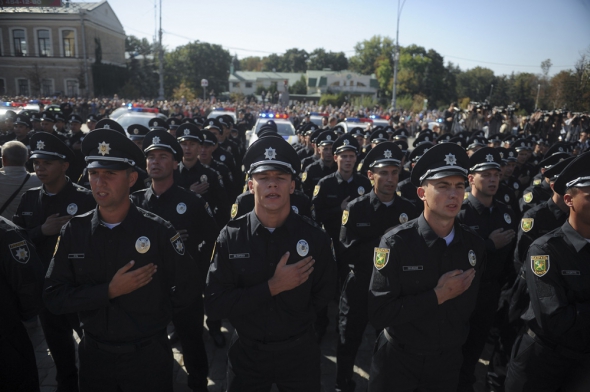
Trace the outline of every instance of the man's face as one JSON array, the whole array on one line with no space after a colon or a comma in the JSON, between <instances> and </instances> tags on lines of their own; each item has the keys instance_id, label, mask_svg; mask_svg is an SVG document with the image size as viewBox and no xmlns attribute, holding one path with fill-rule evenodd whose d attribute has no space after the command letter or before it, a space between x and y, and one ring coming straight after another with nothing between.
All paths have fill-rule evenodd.
<instances>
[{"instance_id":1,"label":"man's face","mask_svg":"<svg viewBox=\"0 0 590 392\"><path fill-rule=\"evenodd\" d=\"M337 163L339 171L345 173L351 173L353 172L357 157L355 152L351 151L344 151L333 157Z\"/></svg>"},{"instance_id":2,"label":"man's face","mask_svg":"<svg viewBox=\"0 0 590 392\"><path fill-rule=\"evenodd\" d=\"M582 187L578 188L574 188L570 190L564 195L564 201L566 205L570 208L570 215L575 214L576 218L582 222L586 225L590 225L590 187Z\"/></svg>"},{"instance_id":3,"label":"man's face","mask_svg":"<svg viewBox=\"0 0 590 392\"><path fill-rule=\"evenodd\" d=\"M201 144L199 142L198 149L198 157L199 161L203 163L208 165L212 159L212 155L215 150L217 147L217 145L213 145L209 143L205 143Z\"/></svg>"},{"instance_id":4,"label":"man's face","mask_svg":"<svg viewBox=\"0 0 590 392\"><path fill-rule=\"evenodd\" d=\"M71 129L72 133L76 133L80 132L81 128L81 123L75 122L71 122L70 125L70 131Z\"/></svg>"},{"instance_id":5,"label":"man's face","mask_svg":"<svg viewBox=\"0 0 590 392\"><path fill-rule=\"evenodd\" d=\"M57 129L63 129L65 126L65 122L60 120L59 120L55 122Z\"/></svg>"},{"instance_id":6,"label":"man's face","mask_svg":"<svg viewBox=\"0 0 590 392\"><path fill-rule=\"evenodd\" d=\"M22 124L15 124L14 126L14 130L16 138L20 140L26 137L29 131L29 128L26 126Z\"/></svg>"},{"instance_id":7,"label":"man's face","mask_svg":"<svg viewBox=\"0 0 590 392\"><path fill-rule=\"evenodd\" d=\"M394 196L396 191L397 186L399 179L399 167L395 166L384 166L386 167L373 168L367 172L369 179L374 182L375 193L378 195L384 196L388 198Z\"/></svg>"},{"instance_id":8,"label":"man's face","mask_svg":"<svg viewBox=\"0 0 590 392\"><path fill-rule=\"evenodd\" d=\"M580 140L578 141L582 142L585 142L588 138L588 134L584 131L583 130L580 134Z\"/></svg>"},{"instance_id":9,"label":"man's face","mask_svg":"<svg viewBox=\"0 0 590 392\"><path fill-rule=\"evenodd\" d=\"M487 197L491 197L495 195L498 189L500 179L501 175L501 171L496 169L490 169L470 174L468 178L471 187L477 190L477 192Z\"/></svg>"},{"instance_id":10,"label":"man's face","mask_svg":"<svg viewBox=\"0 0 590 392\"><path fill-rule=\"evenodd\" d=\"M198 155L198 152L199 144L197 141L189 140L184 140L180 142L183 152L183 160L185 160L189 162L193 162L197 159Z\"/></svg>"},{"instance_id":11,"label":"man's face","mask_svg":"<svg viewBox=\"0 0 590 392\"><path fill-rule=\"evenodd\" d=\"M460 211L464 195L465 189L464 178L461 176L449 176L443 178L425 181L418 189L418 195L425 203L425 209L427 209L434 215L444 219L450 219L455 217Z\"/></svg>"},{"instance_id":12,"label":"man's face","mask_svg":"<svg viewBox=\"0 0 590 392\"><path fill-rule=\"evenodd\" d=\"M332 147L331 143L326 145L322 145L318 147L318 149L321 159L326 163L330 163L334 161L334 157L332 153Z\"/></svg>"},{"instance_id":13,"label":"man's face","mask_svg":"<svg viewBox=\"0 0 590 392\"><path fill-rule=\"evenodd\" d=\"M516 166L516 162L508 162L506 165L502 166L501 170L502 174L502 179L509 179L512 175Z\"/></svg>"},{"instance_id":14,"label":"man's face","mask_svg":"<svg viewBox=\"0 0 590 392\"><path fill-rule=\"evenodd\" d=\"M34 131L41 131L42 129L41 122L39 121L32 121L32 126Z\"/></svg>"},{"instance_id":15,"label":"man's face","mask_svg":"<svg viewBox=\"0 0 590 392\"><path fill-rule=\"evenodd\" d=\"M519 164L523 164L527 162L527 161L530 157L531 153L530 151L525 149L522 149L518 151L517 159L517 163Z\"/></svg>"},{"instance_id":16,"label":"man's face","mask_svg":"<svg viewBox=\"0 0 590 392\"><path fill-rule=\"evenodd\" d=\"M143 139L133 139L132 141L143 151Z\"/></svg>"},{"instance_id":17,"label":"man's face","mask_svg":"<svg viewBox=\"0 0 590 392\"><path fill-rule=\"evenodd\" d=\"M87 122L87 126L89 130L90 131L91 131L95 130L96 126L96 122L90 121Z\"/></svg>"},{"instance_id":18,"label":"man's face","mask_svg":"<svg viewBox=\"0 0 590 392\"><path fill-rule=\"evenodd\" d=\"M290 205L290 194L294 193L295 183L291 174L276 170L267 171L253 174L251 179L248 182L249 191L254 194L255 201L255 205L267 211L278 211Z\"/></svg>"},{"instance_id":19,"label":"man's face","mask_svg":"<svg viewBox=\"0 0 590 392\"><path fill-rule=\"evenodd\" d=\"M49 121L42 121L41 124L42 131L50 133L54 132L53 131L53 129L54 123Z\"/></svg>"},{"instance_id":20,"label":"man's face","mask_svg":"<svg viewBox=\"0 0 590 392\"><path fill-rule=\"evenodd\" d=\"M100 208L109 209L115 209L122 205L129 196L129 190L135 183L138 177L137 171L129 172L126 170L115 170L100 168L92 168L88 170L91 189L96 202Z\"/></svg>"},{"instance_id":21,"label":"man's face","mask_svg":"<svg viewBox=\"0 0 590 392\"><path fill-rule=\"evenodd\" d=\"M146 156L147 170L149 176L155 180L162 180L172 177L173 171L177 169L178 163L171 152L164 150L153 150L148 152Z\"/></svg>"},{"instance_id":22,"label":"man's face","mask_svg":"<svg viewBox=\"0 0 590 392\"><path fill-rule=\"evenodd\" d=\"M330 120L329 123L330 128L332 128L336 126L337 122L338 121L334 118Z\"/></svg>"},{"instance_id":23,"label":"man's face","mask_svg":"<svg viewBox=\"0 0 590 392\"><path fill-rule=\"evenodd\" d=\"M355 136L355 137L357 140L359 144L359 146L363 146L365 141L364 136Z\"/></svg>"},{"instance_id":24,"label":"man's face","mask_svg":"<svg viewBox=\"0 0 590 392\"><path fill-rule=\"evenodd\" d=\"M43 184L50 185L55 183L65 176L66 171L69 167L69 163L59 159L33 159L33 167L38 178Z\"/></svg>"}]
</instances>

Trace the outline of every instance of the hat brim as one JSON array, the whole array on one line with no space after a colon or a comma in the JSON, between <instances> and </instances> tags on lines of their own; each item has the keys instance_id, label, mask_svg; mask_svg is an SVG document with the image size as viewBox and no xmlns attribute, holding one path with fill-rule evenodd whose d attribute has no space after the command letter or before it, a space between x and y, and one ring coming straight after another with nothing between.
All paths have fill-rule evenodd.
<instances>
[{"instance_id":1,"label":"hat brim","mask_svg":"<svg viewBox=\"0 0 590 392\"><path fill-rule=\"evenodd\" d=\"M125 170L131 168L135 168L127 163L121 162L106 161L96 160L88 162L87 169L98 169L121 170Z\"/></svg>"},{"instance_id":2,"label":"hat brim","mask_svg":"<svg viewBox=\"0 0 590 392\"><path fill-rule=\"evenodd\" d=\"M293 174L291 170L287 167L283 165L264 164L251 169L249 173L250 175L267 171L281 171L289 174Z\"/></svg>"},{"instance_id":3,"label":"hat brim","mask_svg":"<svg viewBox=\"0 0 590 392\"><path fill-rule=\"evenodd\" d=\"M39 153L35 153L30 156L29 160L37 159L52 160L62 160L67 161L67 160L54 155L44 154Z\"/></svg>"},{"instance_id":4,"label":"hat brim","mask_svg":"<svg viewBox=\"0 0 590 392\"><path fill-rule=\"evenodd\" d=\"M131 140L143 140L145 137L145 135L130 135L129 138Z\"/></svg>"}]
</instances>

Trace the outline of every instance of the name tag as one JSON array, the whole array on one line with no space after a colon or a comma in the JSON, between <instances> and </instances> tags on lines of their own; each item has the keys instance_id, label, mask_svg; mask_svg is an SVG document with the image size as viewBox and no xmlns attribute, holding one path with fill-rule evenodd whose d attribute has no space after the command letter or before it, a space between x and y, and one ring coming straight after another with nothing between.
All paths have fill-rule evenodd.
<instances>
[{"instance_id":1,"label":"name tag","mask_svg":"<svg viewBox=\"0 0 590 392\"><path fill-rule=\"evenodd\" d=\"M479 228L479 226L468 226L473 230L478 230Z\"/></svg>"},{"instance_id":2,"label":"name tag","mask_svg":"<svg viewBox=\"0 0 590 392\"><path fill-rule=\"evenodd\" d=\"M356 226L359 227L369 227L372 225L369 223L357 223Z\"/></svg>"},{"instance_id":3,"label":"name tag","mask_svg":"<svg viewBox=\"0 0 590 392\"><path fill-rule=\"evenodd\" d=\"M24 210L21 214L24 216L32 216L33 214L33 212L24 212Z\"/></svg>"},{"instance_id":4,"label":"name tag","mask_svg":"<svg viewBox=\"0 0 590 392\"><path fill-rule=\"evenodd\" d=\"M229 254L229 258L232 259L241 259L250 258L250 254L248 253L241 253L237 254Z\"/></svg>"},{"instance_id":5,"label":"name tag","mask_svg":"<svg viewBox=\"0 0 590 392\"><path fill-rule=\"evenodd\" d=\"M411 271L421 271L423 270L423 266L403 266L403 270L404 272Z\"/></svg>"},{"instance_id":6,"label":"name tag","mask_svg":"<svg viewBox=\"0 0 590 392\"><path fill-rule=\"evenodd\" d=\"M85 258L85 254L81 253L83 254L77 253L79 254L68 254L68 259L83 259Z\"/></svg>"},{"instance_id":7,"label":"name tag","mask_svg":"<svg viewBox=\"0 0 590 392\"><path fill-rule=\"evenodd\" d=\"M579 270L563 270L561 271L562 275L570 276L573 275L581 275L581 274Z\"/></svg>"}]
</instances>

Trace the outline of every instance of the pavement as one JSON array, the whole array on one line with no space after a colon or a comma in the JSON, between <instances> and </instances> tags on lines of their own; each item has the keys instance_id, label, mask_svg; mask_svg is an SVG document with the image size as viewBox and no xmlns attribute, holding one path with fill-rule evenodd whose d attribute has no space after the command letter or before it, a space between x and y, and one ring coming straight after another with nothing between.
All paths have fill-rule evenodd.
<instances>
[{"instance_id":1,"label":"pavement","mask_svg":"<svg viewBox=\"0 0 590 392\"><path fill-rule=\"evenodd\" d=\"M35 350L41 388L41 392L56 392L55 369L54 364L46 343L39 320L26 324L27 329ZM322 390L325 392L334 391L334 385L336 373L336 350L337 338L336 328L337 304L333 300L328 309L330 321L326 334L322 340L321 345ZM204 339L210 366L208 392L222 392L226 390L226 376L227 348L217 348L208 334L206 325L204 325ZM369 325L365 331L364 337L356 359L354 380L357 385L357 391L366 391L373 346L376 336L373 328ZM174 392L188 392L192 391L187 387L187 375L184 364L181 346L179 342L173 345L174 359ZM222 330L228 343L233 332L233 328L228 321L224 320ZM78 343L80 339L74 331L72 332ZM273 386L273 391L278 390Z\"/></svg>"}]
</instances>

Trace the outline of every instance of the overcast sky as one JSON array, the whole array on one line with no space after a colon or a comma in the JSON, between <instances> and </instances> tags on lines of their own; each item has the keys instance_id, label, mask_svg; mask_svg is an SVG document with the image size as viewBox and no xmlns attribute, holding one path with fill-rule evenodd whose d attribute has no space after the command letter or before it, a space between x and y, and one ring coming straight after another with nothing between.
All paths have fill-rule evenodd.
<instances>
[{"instance_id":1,"label":"overcast sky","mask_svg":"<svg viewBox=\"0 0 590 392\"><path fill-rule=\"evenodd\" d=\"M573 67L582 52L590 53L590 0L406 0L400 16L399 39L401 45L415 44L439 52L445 59L459 65L464 70L479 66L491 68L497 75L518 72L541 73L540 63L548 57L553 62L551 74ZM281 53L290 48L304 49L309 52L321 46L328 51L343 51L349 57L354 55L354 44L378 34L395 38L398 0L340 0L336 1L308 0L219 0L215 1L187 0L162 0L163 44L170 49L197 40L221 45L239 58ZM155 11L161 0L108 0L128 34L153 39L156 28Z\"/></svg>"}]
</instances>

